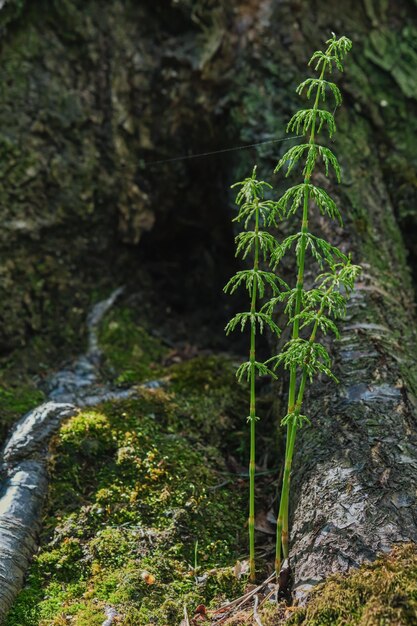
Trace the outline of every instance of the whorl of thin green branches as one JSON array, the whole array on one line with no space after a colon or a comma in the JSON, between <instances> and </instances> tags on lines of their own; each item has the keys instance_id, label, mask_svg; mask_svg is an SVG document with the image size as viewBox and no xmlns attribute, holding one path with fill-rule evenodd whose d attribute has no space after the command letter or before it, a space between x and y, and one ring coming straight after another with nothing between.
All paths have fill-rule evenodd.
<instances>
[{"instance_id":1,"label":"whorl of thin green branches","mask_svg":"<svg viewBox=\"0 0 417 626\"><path fill-rule=\"evenodd\" d=\"M276 557L276 571L280 572L282 553L286 559L289 553L289 527L288 518L290 477L297 430L308 418L301 413L306 387L323 374L337 382L331 368L331 358L327 349L317 337L331 333L338 337L339 333L335 320L345 315L346 302L360 269L339 249L309 230L309 212L314 211L343 225L341 213L327 190L316 185L311 176L321 162L326 176L334 174L337 182L341 181L341 168L333 151L317 142L317 136L324 130L331 138L337 130L333 113L324 108L329 94L332 99L331 106L339 107L342 102L341 92L337 85L325 78L325 73L331 73L335 69L343 72L343 61L352 44L347 37L336 38L334 34L327 42L327 50L314 52L309 63L319 73L319 77L307 78L295 90L312 102L311 108L304 108L293 115L286 130L307 136L305 142L288 150L277 163L276 172L287 166L287 177L299 167L304 181L289 188L276 203L282 218L301 218L300 230L277 245L272 255L274 269L278 267L285 255L294 249L297 271L296 287L273 295L272 299L261 309L271 316L275 307L281 305L288 316L288 323L291 328L291 338L283 347L280 353L266 363L275 370L280 367L289 372L288 409L281 423L287 426L287 436L283 480L277 526ZM324 273L319 274L312 289L306 290L304 284L306 266L310 271L313 263Z\"/></svg>"},{"instance_id":2,"label":"whorl of thin green branches","mask_svg":"<svg viewBox=\"0 0 417 626\"><path fill-rule=\"evenodd\" d=\"M289 552L289 484L297 430L311 420L302 413L306 388L323 375L337 382L328 348L321 339L330 334L340 337L336 321L344 317L348 299L360 270L344 252L309 229L309 218L312 211L343 225L341 213L327 190L315 184L313 174L320 165L326 176L334 176L336 183L341 181L341 168L334 152L317 141L318 135L324 130L331 138L336 131L334 115L324 107L329 95L336 108L343 102L339 87L324 77L334 70L343 71L343 62L352 45L348 38L333 36L326 42L327 50L314 52L309 63L319 73L319 77L307 78L297 88L297 93L311 101L313 106L298 111L290 120L287 131L306 136L305 142L290 148L278 161L275 173L286 167L286 177L300 170L303 180L286 190L277 202L265 197L265 192L271 193L270 185L256 179L256 167L250 177L239 183L240 188L236 201L240 208L235 220L243 224L244 231L236 236L237 255L245 259L253 255L253 267L236 273L224 289L232 293L241 286L246 288L251 302L250 310L236 315L226 326L226 331L250 329L250 359L237 370L238 379L249 381L251 390L249 419L251 427L249 526L250 544L250 573L253 581L255 573L254 548L254 495L255 441L255 377L266 375L276 376L276 370L288 371L289 378L287 410L281 421L287 430L284 470L277 524L276 556L275 567L279 575L283 555L287 560ZM281 332L273 318L277 309L286 316L292 334L279 353L261 364L255 358L256 334L267 328L278 336ZM284 257L293 254L297 272L294 286L290 286L276 274ZM267 229L276 226L279 221L290 219L296 231L279 242ZM317 267L317 275L311 288L306 290L304 278L307 266L310 274ZM261 261L270 266L264 269L258 267ZM268 291L271 297L267 302L263 301Z\"/></svg>"},{"instance_id":3,"label":"whorl of thin green branches","mask_svg":"<svg viewBox=\"0 0 417 626\"><path fill-rule=\"evenodd\" d=\"M235 220L243 225L243 231L236 236L236 254L245 259L251 254L253 258L253 267L239 271L233 276L224 288L225 292L233 293L240 287L246 288L250 303L250 310L236 314L228 323L225 330L227 334L237 329L243 331L248 327L250 334L249 360L240 365L236 373L239 382L245 380L250 384L250 408L248 420L250 425L249 502L249 516L248 520L250 559L250 580L255 580L255 439L255 424L258 418L256 414L256 377L268 375L275 377L274 372L267 365L256 360L256 335L262 333L266 327L279 336L280 330L269 313L260 310L259 305L267 290L275 296L283 289L288 290L288 285L274 273L260 268L260 262L265 261L275 252L276 240L270 233L263 229L275 221L275 216L281 214L278 206L272 201L265 198L265 192L272 187L268 183L256 180L256 166L250 177L234 185L240 187L236 200L239 210Z\"/></svg>"}]
</instances>

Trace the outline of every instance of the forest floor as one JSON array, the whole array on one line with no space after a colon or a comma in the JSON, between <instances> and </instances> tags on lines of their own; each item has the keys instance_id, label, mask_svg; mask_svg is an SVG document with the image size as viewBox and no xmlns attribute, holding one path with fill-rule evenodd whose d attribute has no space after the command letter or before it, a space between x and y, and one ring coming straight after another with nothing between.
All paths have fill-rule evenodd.
<instances>
[{"instance_id":1,"label":"forest floor","mask_svg":"<svg viewBox=\"0 0 417 626\"><path fill-rule=\"evenodd\" d=\"M412 624L417 611L417 550L409 546L401 547L383 560L364 567L349 577L334 578L317 591L308 607L295 609L273 602L274 595L267 586L240 607L226 605L254 588L247 585L247 441L245 423L247 393L235 380L236 357L181 340L181 323L173 317L157 335L146 317L139 315L134 296L115 306L106 316L98 335L103 355L101 370L103 380L112 382L117 388L136 387L134 396L84 409L64 423L51 445L51 481L39 549L28 574L26 583L8 617L6 626L99 626L117 624L128 626L184 626L202 624L276 626L283 623L315 626L357 624L374 626ZM259 479L266 496L258 496L258 575L261 582L271 574L274 548L274 527L269 512L277 489L278 471L271 459L278 458L279 443L270 435L277 430L270 387L260 394L261 413ZM41 393L31 388L28 398L23 397L17 411L24 410L43 398Z\"/></svg>"}]
</instances>

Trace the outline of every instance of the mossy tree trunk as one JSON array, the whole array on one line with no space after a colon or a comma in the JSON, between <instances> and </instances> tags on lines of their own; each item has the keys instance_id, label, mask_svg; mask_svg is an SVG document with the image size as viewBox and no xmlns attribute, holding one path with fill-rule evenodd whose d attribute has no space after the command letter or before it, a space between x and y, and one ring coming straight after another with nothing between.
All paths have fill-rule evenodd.
<instances>
[{"instance_id":1,"label":"mossy tree trunk","mask_svg":"<svg viewBox=\"0 0 417 626\"><path fill-rule=\"evenodd\" d=\"M367 142L371 135L366 121L354 119L347 124L362 127L362 137L356 132L344 136L345 173L352 181L340 193L341 204L352 209L346 247L365 269L349 305L347 320L341 325L342 337L334 346L339 386L324 381L310 393L308 405L313 425L301 432L294 476L295 498L292 552L295 566L297 586L314 584L330 573L349 569L402 541L417 541L414 478L417 461L417 431L415 353L416 340L413 295L404 249L386 184Z\"/></svg>"},{"instance_id":2,"label":"mossy tree trunk","mask_svg":"<svg viewBox=\"0 0 417 626\"><path fill-rule=\"evenodd\" d=\"M345 17L340 17L340 4L326 3L326 15L317 6L301 3L299 29L306 47L319 40L321 33L336 29L354 39L353 57L346 65L346 77L343 83L345 106L337 115L338 132L334 147L343 165L343 185L335 190L347 227L345 236L336 229L326 235L353 255L354 261L363 265L364 272L350 304L346 321L342 326L342 338L334 347L340 385L322 381L309 396L308 407L313 427L301 430L293 477L294 493L292 548L296 590L300 594L332 572L347 570L403 541L417 541L416 495L413 485L417 459L417 379L415 371L416 345L414 296L401 229L401 219L405 197L414 202L407 210L415 213L415 188L405 179L416 166L416 156L407 134L414 131L410 118L415 119L417 86L409 67L416 60L415 29L409 25L416 10L382 2L346 3ZM317 218L317 229L327 227Z\"/></svg>"}]
</instances>

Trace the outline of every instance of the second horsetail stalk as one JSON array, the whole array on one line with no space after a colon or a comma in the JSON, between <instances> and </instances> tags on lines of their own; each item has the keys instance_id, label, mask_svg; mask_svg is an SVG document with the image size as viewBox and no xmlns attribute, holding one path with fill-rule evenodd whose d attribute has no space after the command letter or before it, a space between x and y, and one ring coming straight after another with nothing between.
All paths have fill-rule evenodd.
<instances>
[{"instance_id":1,"label":"second horsetail stalk","mask_svg":"<svg viewBox=\"0 0 417 626\"><path fill-rule=\"evenodd\" d=\"M236 315L226 326L227 334L238 326L242 332L247 324L250 331L250 339L249 360L243 363L237 370L238 380L246 379L250 387L250 406L248 419L250 426L249 499L249 549L250 581L255 581L255 442L256 406L256 375L274 374L265 364L256 360L256 336L258 331L262 333L265 326L269 327L275 333L279 334L279 330L269 314L259 311L259 300L264 297L265 291L268 287L276 295L279 291L279 285L283 282L274 273L260 270L260 261L269 258L275 247L274 237L262 228L270 223L276 210L276 204L264 198L265 189L271 188L266 182L256 180L256 166L251 177L237 183L233 187L240 186L236 201L239 211L235 221L242 222L244 230L236 238L237 249L236 254L245 258L251 255L253 259L252 269L237 272L225 287L224 291L232 293L242 284L246 287L250 301L250 310Z\"/></svg>"}]
</instances>

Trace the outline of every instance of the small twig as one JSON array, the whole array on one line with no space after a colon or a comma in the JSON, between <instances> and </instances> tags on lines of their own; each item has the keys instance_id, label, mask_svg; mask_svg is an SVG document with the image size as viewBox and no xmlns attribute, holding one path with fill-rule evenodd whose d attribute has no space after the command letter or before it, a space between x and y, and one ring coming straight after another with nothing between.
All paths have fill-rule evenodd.
<instances>
[{"instance_id":1,"label":"small twig","mask_svg":"<svg viewBox=\"0 0 417 626\"><path fill-rule=\"evenodd\" d=\"M112 607L106 606L104 611L106 615L107 619L102 623L102 626L110 626L114 623L114 619L119 615L117 611Z\"/></svg>"},{"instance_id":2,"label":"small twig","mask_svg":"<svg viewBox=\"0 0 417 626\"><path fill-rule=\"evenodd\" d=\"M208 488L209 491L215 491L215 490L223 488L231 482L233 482L233 480L232 479L228 479L216 485L209 487Z\"/></svg>"},{"instance_id":3,"label":"small twig","mask_svg":"<svg viewBox=\"0 0 417 626\"><path fill-rule=\"evenodd\" d=\"M188 618L188 613L186 605L184 605L184 614L185 626L190 626L189 617Z\"/></svg>"},{"instance_id":4,"label":"small twig","mask_svg":"<svg viewBox=\"0 0 417 626\"><path fill-rule=\"evenodd\" d=\"M229 609L226 615L216 622L216 624L219 624L226 620L229 616L232 608L235 607L235 611L242 607L248 600L261 591L263 587L267 584L277 575L273 572L266 580L257 587L249 592L240 597L224 606L214 612L214 616L217 613L223 612L228 609Z\"/></svg>"},{"instance_id":5,"label":"small twig","mask_svg":"<svg viewBox=\"0 0 417 626\"><path fill-rule=\"evenodd\" d=\"M276 605L278 602L278 596L277 598L278 590L278 585L274 585L276 586L263 598L259 604L259 607L263 606L275 593L276 596Z\"/></svg>"},{"instance_id":6,"label":"small twig","mask_svg":"<svg viewBox=\"0 0 417 626\"><path fill-rule=\"evenodd\" d=\"M258 626L263 626L257 610L258 609L259 599L258 595L256 594L254 597L254 618Z\"/></svg>"}]
</instances>

